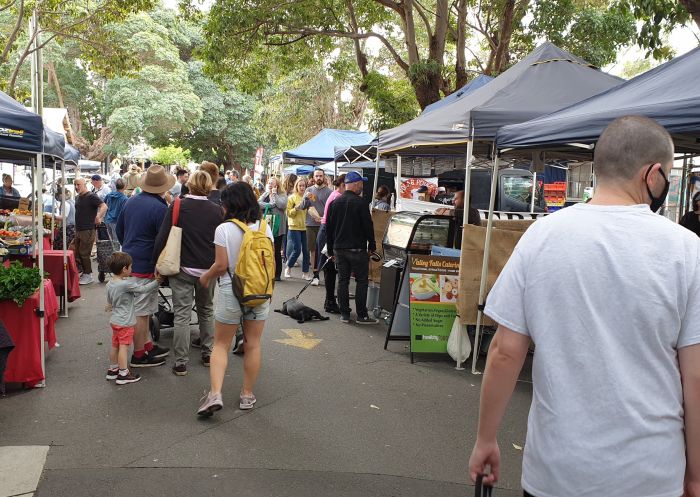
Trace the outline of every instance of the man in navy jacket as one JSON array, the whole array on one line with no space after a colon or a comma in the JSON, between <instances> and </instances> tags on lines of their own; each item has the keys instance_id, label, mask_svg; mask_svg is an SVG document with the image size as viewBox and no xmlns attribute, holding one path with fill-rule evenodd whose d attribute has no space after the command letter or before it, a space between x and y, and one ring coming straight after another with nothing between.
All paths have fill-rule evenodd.
<instances>
[{"instance_id":1,"label":"man in navy jacket","mask_svg":"<svg viewBox=\"0 0 700 497\"><path fill-rule=\"evenodd\" d=\"M139 181L142 193L132 196L126 203L117 221L116 232L123 251L129 254L133 260L131 276L138 279L145 285L155 277L155 263L154 250L155 240L168 208L164 198L166 192L172 188L175 182L175 177L167 173L162 166L156 165L149 168ZM137 320L134 336L134 353L130 362L131 367L149 367L163 365L170 349L154 345L148 336L150 316L158 311L158 295L157 289L152 292L137 294L134 304Z\"/></svg>"}]
</instances>

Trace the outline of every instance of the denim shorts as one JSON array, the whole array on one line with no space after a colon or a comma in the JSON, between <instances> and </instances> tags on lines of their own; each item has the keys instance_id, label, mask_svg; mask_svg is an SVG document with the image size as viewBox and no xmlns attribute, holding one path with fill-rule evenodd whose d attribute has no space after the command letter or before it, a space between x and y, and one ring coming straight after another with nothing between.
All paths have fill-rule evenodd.
<instances>
[{"instance_id":1,"label":"denim shorts","mask_svg":"<svg viewBox=\"0 0 700 497\"><path fill-rule=\"evenodd\" d=\"M269 314L270 301L255 307L241 306L234 294L230 280L227 278L221 280L218 287L218 295L214 314L215 320L221 323L229 325L240 325L242 320L266 320Z\"/></svg>"}]
</instances>

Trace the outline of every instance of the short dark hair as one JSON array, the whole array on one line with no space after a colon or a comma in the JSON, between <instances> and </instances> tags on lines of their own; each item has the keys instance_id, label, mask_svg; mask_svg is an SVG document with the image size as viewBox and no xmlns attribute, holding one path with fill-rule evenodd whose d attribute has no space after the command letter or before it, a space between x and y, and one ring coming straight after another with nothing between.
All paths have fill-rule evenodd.
<instances>
[{"instance_id":1,"label":"short dark hair","mask_svg":"<svg viewBox=\"0 0 700 497\"><path fill-rule=\"evenodd\" d=\"M176 171L176 177L179 178L189 173L188 170L184 169L181 168Z\"/></svg>"},{"instance_id":2,"label":"short dark hair","mask_svg":"<svg viewBox=\"0 0 700 497\"><path fill-rule=\"evenodd\" d=\"M388 187L384 185L380 185L377 190L375 195L375 199L381 199L386 197L389 195L390 191Z\"/></svg>"},{"instance_id":3,"label":"short dark hair","mask_svg":"<svg viewBox=\"0 0 700 497\"><path fill-rule=\"evenodd\" d=\"M698 204L700 201L700 192L696 192L692 198L692 209L693 211L697 211L698 209Z\"/></svg>"},{"instance_id":4,"label":"short dark hair","mask_svg":"<svg viewBox=\"0 0 700 497\"><path fill-rule=\"evenodd\" d=\"M671 137L667 131L655 121L649 118L641 116L625 116L616 119L608 125L600 136L594 150L594 168L596 175L602 179L617 179L628 180L633 178L641 169L657 163L665 165L673 161L674 147Z\"/></svg>"},{"instance_id":5,"label":"short dark hair","mask_svg":"<svg viewBox=\"0 0 700 497\"><path fill-rule=\"evenodd\" d=\"M115 275L120 275L125 268L132 265L132 257L128 253L117 251L112 254L108 260L108 265L111 273Z\"/></svg>"},{"instance_id":6,"label":"short dark hair","mask_svg":"<svg viewBox=\"0 0 700 497\"><path fill-rule=\"evenodd\" d=\"M253 223L261 219L261 210L252 187L248 183L242 182L237 182L228 185L223 191L221 197L221 201L226 213L227 218L234 218L246 223Z\"/></svg>"},{"instance_id":7,"label":"short dark hair","mask_svg":"<svg viewBox=\"0 0 700 497\"><path fill-rule=\"evenodd\" d=\"M116 190L117 189L118 191L126 189L125 188L125 184L124 181L120 178L115 181Z\"/></svg>"},{"instance_id":8,"label":"short dark hair","mask_svg":"<svg viewBox=\"0 0 700 497\"><path fill-rule=\"evenodd\" d=\"M220 190L226 186L227 184L226 179L223 177L221 177L217 180L216 185L216 189Z\"/></svg>"}]
</instances>

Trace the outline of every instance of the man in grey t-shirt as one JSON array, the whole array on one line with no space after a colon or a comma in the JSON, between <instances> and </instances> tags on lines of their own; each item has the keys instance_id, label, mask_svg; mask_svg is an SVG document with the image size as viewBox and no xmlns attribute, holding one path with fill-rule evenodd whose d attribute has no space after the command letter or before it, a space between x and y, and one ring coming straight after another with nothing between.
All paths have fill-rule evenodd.
<instances>
[{"instance_id":1,"label":"man in grey t-shirt","mask_svg":"<svg viewBox=\"0 0 700 497\"><path fill-rule=\"evenodd\" d=\"M468 466L472 480L491 466L485 483L492 484L498 479L500 458L496 435L532 340L535 344L532 372L533 396L523 457L522 482L526 497L590 497L604 495L644 497L700 496L700 307L696 302L700 291L700 241L697 236L656 213L666 198L674 155L673 141L665 129L646 117L630 116L614 120L599 137L594 153L597 187L592 202L569 207L535 222L522 237L488 297L485 313L500 325L490 347L482 387L477 440Z\"/></svg>"},{"instance_id":2,"label":"man in grey t-shirt","mask_svg":"<svg viewBox=\"0 0 700 497\"><path fill-rule=\"evenodd\" d=\"M313 286L318 286L319 282L319 271L318 262L319 258L316 252L316 242L320 226L326 203L332 191L328 184L324 171L320 169L315 169L313 176L313 185L306 189L302 206L303 209L307 209L306 223L307 245L313 256L313 269L314 271L312 283ZM315 212L311 212L312 206Z\"/></svg>"}]
</instances>

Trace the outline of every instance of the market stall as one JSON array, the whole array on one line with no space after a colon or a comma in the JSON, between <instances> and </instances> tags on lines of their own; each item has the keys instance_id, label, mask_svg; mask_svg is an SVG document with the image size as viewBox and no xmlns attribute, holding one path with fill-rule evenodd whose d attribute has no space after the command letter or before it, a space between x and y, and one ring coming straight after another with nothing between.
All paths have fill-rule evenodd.
<instances>
[{"instance_id":1,"label":"market stall","mask_svg":"<svg viewBox=\"0 0 700 497\"><path fill-rule=\"evenodd\" d=\"M700 90L696 82L700 74L700 49L697 48L683 55L589 99L583 100L559 111L525 122L502 127L496 135L496 149L498 153L494 161L497 166L500 156L512 157L547 154L554 157L576 158L585 161L590 161L595 143L606 126L616 118L627 115L643 115L656 120L671 133L677 153L682 154L687 161L687 157L700 155ZM495 282L495 277L490 278L489 243L494 226L490 222L487 228L477 311L477 338L483 318L483 303L488 284ZM476 368L476 360L474 356L472 370ZM687 188L683 187L682 192L687 195ZM492 198L496 193L492 187ZM684 179L689 174L685 170Z\"/></svg>"},{"instance_id":2,"label":"market stall","mask_svg":"<svg viewBox=\"0 0 700 497\"><path fill-rule=\"evenodd\" d=\"M38 198L41 190L41 175L43 163L44 144L48 136L44 131L44 127L40 116L27 110L20 104L0 91L0 127L3 131L0 135L0 160L7 162L28 162L32 168L33 188L32 198ZM44 342L46 307L46 284L38 284L38 292L36 306L29 308L33 320L38 321L40 358L39 363L42 380L44 376ZM34 243L32 251L36 251L39 275L43 273L43 243L37 243L37 233L41 233L42 202L33 202L36 209L34 229ZM0 312L0 316L8 327L7 317L18 313L18 303L6 300L2 302L3 308ZM18 344L12 355L23 355ZM3 241L0 251L4 253L9 250ZM9 207L2 204L2 208Z\"/></svg>"},{"instance_id":3,"label":"market stall","mask_svg":"<svg viewBox=\"0 0 700 497\"><path fill-rule=\"evenodd\" d=\"M503 161L494 154L494 142L496 133L502 126L525 121L566 107L620 85L622 80L602 72L581 59L547 42L541 45L521 61L477 90L453 103L419 117L394 129L381 132L379 138L379 154L397 156L397 177L400 181L402 170L402 156L442 156L466 153L465 197L470 198L472 161L482 160L492 168L486 236L484 242L486 247L482 274L480 280L480 297L475 306L483 307L488 271L488 250L493 224L496 196L501 175L497 174ZM476 345L478 349L479 334L477 330Z\"/></svg>"}]
</instances>

